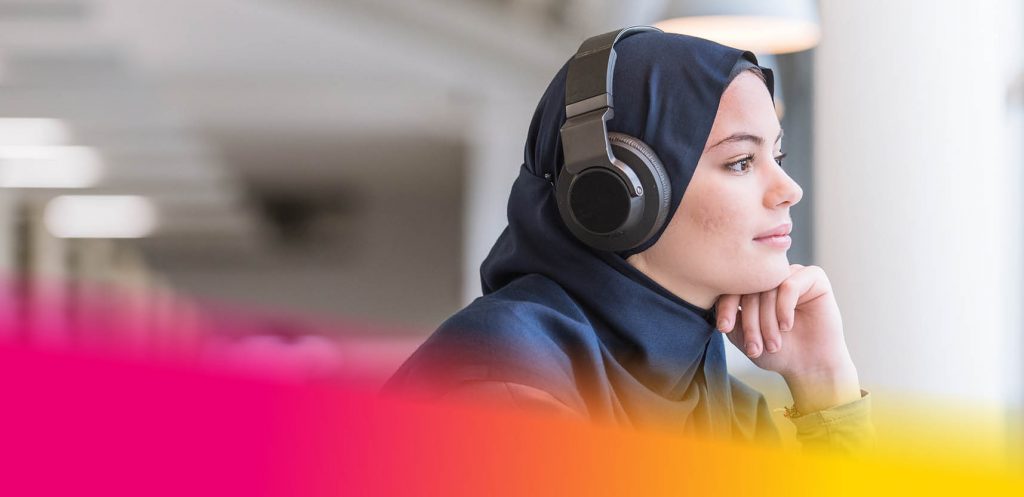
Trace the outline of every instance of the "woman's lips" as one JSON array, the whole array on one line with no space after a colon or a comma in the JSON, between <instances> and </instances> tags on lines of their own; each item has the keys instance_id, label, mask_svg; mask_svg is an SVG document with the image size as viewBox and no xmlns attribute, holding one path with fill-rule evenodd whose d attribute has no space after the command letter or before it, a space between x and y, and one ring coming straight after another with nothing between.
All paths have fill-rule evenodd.
<instances>
[{"instance_id":1,"label":"woman's lips","mask_svg":"<svg viewBox=\"0 0 1024 497\"><path fill-rule=\"evenodd\" d=\"M771 236L753 239L756 241L775 248L789 248L791 244L791 240L790 236L786 235L778 235L774 236Z\"/></svg>"},{"instance_id":2,"label":"woman's lips","mask_svg":"<svg viewBox=\"0 0 1024 497\"><path fill-rule=\"evenodd\" d=\"M790 247L791 243L791 239L789 235L792 229L792 224L787 222L780 225L770 230L763 232L757 236L754 240L767 245L773 248L778 248L785 249Z\"/></svg>"},{"instance_id":3,"label":"woman's lips","mask_svg":"<svg viewBox=\"0 0 1024 497\"><path fill-rule=\"evenodd\" d=\"M792 225L789 221L769 230L767 230L755 236L755 239L760 238L764 238L777 235L789 235L792 229Z\"/></svg>"}]
</instances>

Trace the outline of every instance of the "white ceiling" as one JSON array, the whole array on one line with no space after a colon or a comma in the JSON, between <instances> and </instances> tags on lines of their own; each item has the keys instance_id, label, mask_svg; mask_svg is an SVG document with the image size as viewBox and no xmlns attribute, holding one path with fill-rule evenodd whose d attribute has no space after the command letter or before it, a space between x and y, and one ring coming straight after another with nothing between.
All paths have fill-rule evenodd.
<instances>
[{"instance_id":1,"label":"white ceiling","mask_svg":"<svg viewBox=\"0 0 1024 497\"><path fill-rule=\"evenodd\" d=\"M0 0L0 113L6 117L54 117L66 120L73 127L75 143L98 147L113 172L97 190L138 192L154 196L165 211L164 236L209 235L211 220L248 228L220 230L226 236L250 236L259 222L245 200L254 190L324 188L334 184L357 188L362 184L386 181L414 184L430 179L432 147L446 158L453 143L461 143L477 106L489 97L535 100L549 77L588 32L637 21L663 1L617 2L606 0L173 0Z\"/></svg>"}]
</instances>

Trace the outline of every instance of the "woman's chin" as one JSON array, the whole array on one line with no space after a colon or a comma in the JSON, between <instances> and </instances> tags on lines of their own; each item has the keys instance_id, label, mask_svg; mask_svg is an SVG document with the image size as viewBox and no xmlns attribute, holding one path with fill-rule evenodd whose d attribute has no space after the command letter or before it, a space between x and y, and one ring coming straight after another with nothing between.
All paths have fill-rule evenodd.
<instances>
[{"instance_id":1,"label":"woman's chin","mask_svg":"<svg viewBox=\"0 0 1024 497\"><path fill-rule=\"evenodd\" d=\"M773 261L773 263L756 269L747 273L746 277L742 280L731 286L735 291L725 292L728 293L742 295L765 292L777 288L788 277L790 273L788 260L784 259L781 264Z\"/></svg>"}]
</instances>

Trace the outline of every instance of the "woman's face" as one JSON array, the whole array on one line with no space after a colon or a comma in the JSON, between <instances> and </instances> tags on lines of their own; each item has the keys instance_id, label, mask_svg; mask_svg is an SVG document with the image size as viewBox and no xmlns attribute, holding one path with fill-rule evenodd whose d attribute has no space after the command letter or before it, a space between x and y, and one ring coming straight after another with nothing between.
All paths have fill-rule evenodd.
<instances>
[{"instance_id":1,"label":"woman's face","mask_svg":"<svg viewBox=\"0 0 1024 497\"><path fill-rule=\"evenodd\" d=\"M689 302L708 310L720 294L750 294L768 290L779 285L789 275L788 244L776 244L755 239L781 225L791 223L789 209L802 198L802 188L786 174L777 161L781 154L781 128L769 93L763 81L750 71L745 71L734 79L724 92L707 143L691 180L674 215L659 240L648 249L626 260L663 286Z\"/></svg>"}]
</instances>

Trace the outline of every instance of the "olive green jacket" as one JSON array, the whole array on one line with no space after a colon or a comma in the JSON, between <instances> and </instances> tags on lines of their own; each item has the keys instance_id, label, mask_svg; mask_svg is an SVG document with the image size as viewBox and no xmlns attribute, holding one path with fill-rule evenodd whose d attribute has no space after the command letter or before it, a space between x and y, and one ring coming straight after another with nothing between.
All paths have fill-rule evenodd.
<instances>
[{"instance_id":1,"label":"olive green jacket","mask_svg":"<svg viewBox=\"0 0 1024 497\"><path fill-rule=\"evenodd\" d=\"M876 433L870 417L870 394L861 389L862 398L854 401L825 409L788 418L796 426L796 437L804 449L825 450L849 454L858 454L875 447ZM576 419L585 417L561 402L549 393L537 388L517 383L501 381L474 381L450 391L439 400L446 402L467 403L479 406L483 405L504 410L516 410L550 414L555 416ZM734 424L735 438L741 441L781 445L780 435L763 395L754 391L735 377L731 377L736 410ZM752 406L748 399L756 399Z\"/></svg>"}]
</instances>

